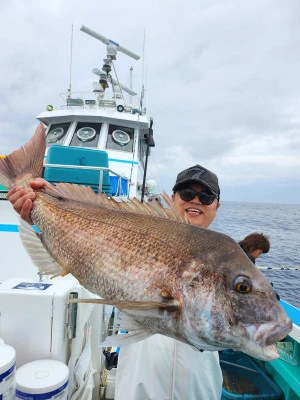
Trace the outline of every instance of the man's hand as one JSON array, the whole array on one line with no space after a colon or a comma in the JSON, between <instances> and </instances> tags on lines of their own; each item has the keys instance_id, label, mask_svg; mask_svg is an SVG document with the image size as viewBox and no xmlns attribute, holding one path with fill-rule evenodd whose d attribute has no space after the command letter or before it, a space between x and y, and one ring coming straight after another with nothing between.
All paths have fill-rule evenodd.
<instances>
[{"instance_id":1,"label":"man's hand","mask_svg":"<svg viewBox=\"0 0 300 400\"><path fill-rule=\"evenodd\" d=\"M20 186L16 186L9 191L7 195L7 199L12 203L14 209L21 217L23 219L32 225L33 223L30 217L34 198L35 200L35 193L32 189L41 189L51 185L48 182L41 178L36 178L34 181L30 182L30 188L25 188Z\"/></svg>"}]
</instances>

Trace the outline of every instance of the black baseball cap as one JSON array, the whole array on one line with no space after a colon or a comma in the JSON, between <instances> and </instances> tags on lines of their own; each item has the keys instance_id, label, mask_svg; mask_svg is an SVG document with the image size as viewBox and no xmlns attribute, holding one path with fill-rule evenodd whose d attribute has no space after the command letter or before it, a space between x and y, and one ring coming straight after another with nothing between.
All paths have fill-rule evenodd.
<instances>
[{"instance_id":1,"label":"black baseball cap","mask_svg":"<svg viewBox=\"0 0 300 400\"><path fill-rule=\"evenodd\" d=\"M220 195L220 190L217 177L214 173L203 167L199 165L194 166L189 168L179 173L177 176L176 182L172 190L174 193L187 183L193 183L191 182L199 183L203 185L207 188L214 194L215 194L219 201Z\"/></svg>"}]
</instances>

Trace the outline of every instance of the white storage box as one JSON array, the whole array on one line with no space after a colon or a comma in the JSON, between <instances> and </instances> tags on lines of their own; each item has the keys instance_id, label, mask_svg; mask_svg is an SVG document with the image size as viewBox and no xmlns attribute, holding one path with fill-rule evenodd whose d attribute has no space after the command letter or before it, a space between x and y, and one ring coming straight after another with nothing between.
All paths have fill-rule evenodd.
<instances>
[{"instance_id":1,"label":"white storage box","mask_svg":"<svg viewBox=\"0 0 300 400\"><path fill-rule=\"evenodd\" d=\"M61 361L65 363L68 361L69 342L66 330L67 314L66 301L71 291L79 291L77 286L78 282L74 279L58 279L47 282L36 282L24 279L11 279L0 284L0 337L8 344L15 348L16 352L16 361L17 367L34 360L41 359L53 359Z\"/></svg>"}]
</instances>

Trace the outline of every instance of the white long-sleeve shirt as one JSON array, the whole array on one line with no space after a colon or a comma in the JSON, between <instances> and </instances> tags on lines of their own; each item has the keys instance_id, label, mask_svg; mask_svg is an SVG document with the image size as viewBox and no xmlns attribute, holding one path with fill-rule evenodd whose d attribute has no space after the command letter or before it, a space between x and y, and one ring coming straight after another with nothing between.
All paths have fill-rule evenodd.
<instances>
[{"instance_id":1,"label":"white long-sleeve shirt","mask_svg":"<svg viewBox=\"0 0 300 400\"><path fill-rule=\"evenodd\" d=\"M115 400L220 400L222 392L222 374L219 362L218 352L205 351L201 352L194 349L188 345L173 339L157 334L147 339L121 348L119 356L116 380Z\"/></svg>"}]
</instances>

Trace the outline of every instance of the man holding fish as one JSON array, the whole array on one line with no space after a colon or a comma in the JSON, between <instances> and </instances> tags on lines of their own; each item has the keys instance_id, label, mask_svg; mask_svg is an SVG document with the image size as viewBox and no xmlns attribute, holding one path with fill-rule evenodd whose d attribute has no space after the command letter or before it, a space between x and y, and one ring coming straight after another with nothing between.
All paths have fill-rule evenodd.
<instances>
[{"instance_id":1,"label":"man holding fish","mask_svg":"<svg viewBox=\"0 0 300 400\"><path fill-rule=\"evenodd\" d=\"M157 204L141 204L136 201L118 202L103 195L96 195L91 188L63 183L53 186L40 179L32 180L41 176L46 145L45 128L40 124L35 134L26 145L0 161L0 184L10 189L8 198L22 218L19 229L22 240L33 262L43 273L55 276L71 274L87 289L101 297L95 302L113 305L122 310L123 318L120 322L120 328L129 334L107 336L104 346L122 346L117 382L116 400L220 400L222 378L216 350L232 348L263 360L278 359L278 352L274 344L285 337L292 329L292 323L277 300L273 288L264 276L254 266L237 243L228 236L206 229L215 217L219 203L219 189L217 176L199 165L189 168L178 175L174 188L173 201L162 195L169 206L168 212ZM149 340L136 344L126 351L125 343L129 345L143 339ZM25 221L37 225L38 233Z\"/></svg>"},{"instance_id":2,"label":"man holding fish","mask_svg":"<svg viewBox=\"0 0 300 400\"><path fill-rule=\"evenodd\" d=\"M222 391L222 375L219 360L218 352L207 351L201 352L182 342L162 335L156 335L150 338L131 345L122 347L120 351L116 379L116 387L115 400L122 400L126 397L131 400L220 400ZM179 173L173 189L172 199L176 210L181 215L191 224L204 228L209 227L215 217L219 207L220 192L217 175L198 164Z\"/></svg>"},{"instance_id":3,"label":"man holding fish","mask_svg":"<svg viewBox=\"0 0 300 400\"><path fill-rule=\"evenodd\" d=\"M117 371L115 400L123 400L125 395L127 400L164 400L181 400L185 399L194 400L220 400L222 388L222 375L219 363L218 351L201 352L182 342L160 335L156 335L148 339L121 348ZM181 215L190 223L206 229L213 221L220 205L219 201L220 193L217 176L210 171L197 165L179 173L173 191L172 199L176 210ZM16 187L9 192L7 196L20 216L28 222L32 223L30 216L32 205L35 195L32 190L19 187ZM30 183L33 189L39 189L49 185L45 180L38 178Z\"/></svg>"}]
</instances>

